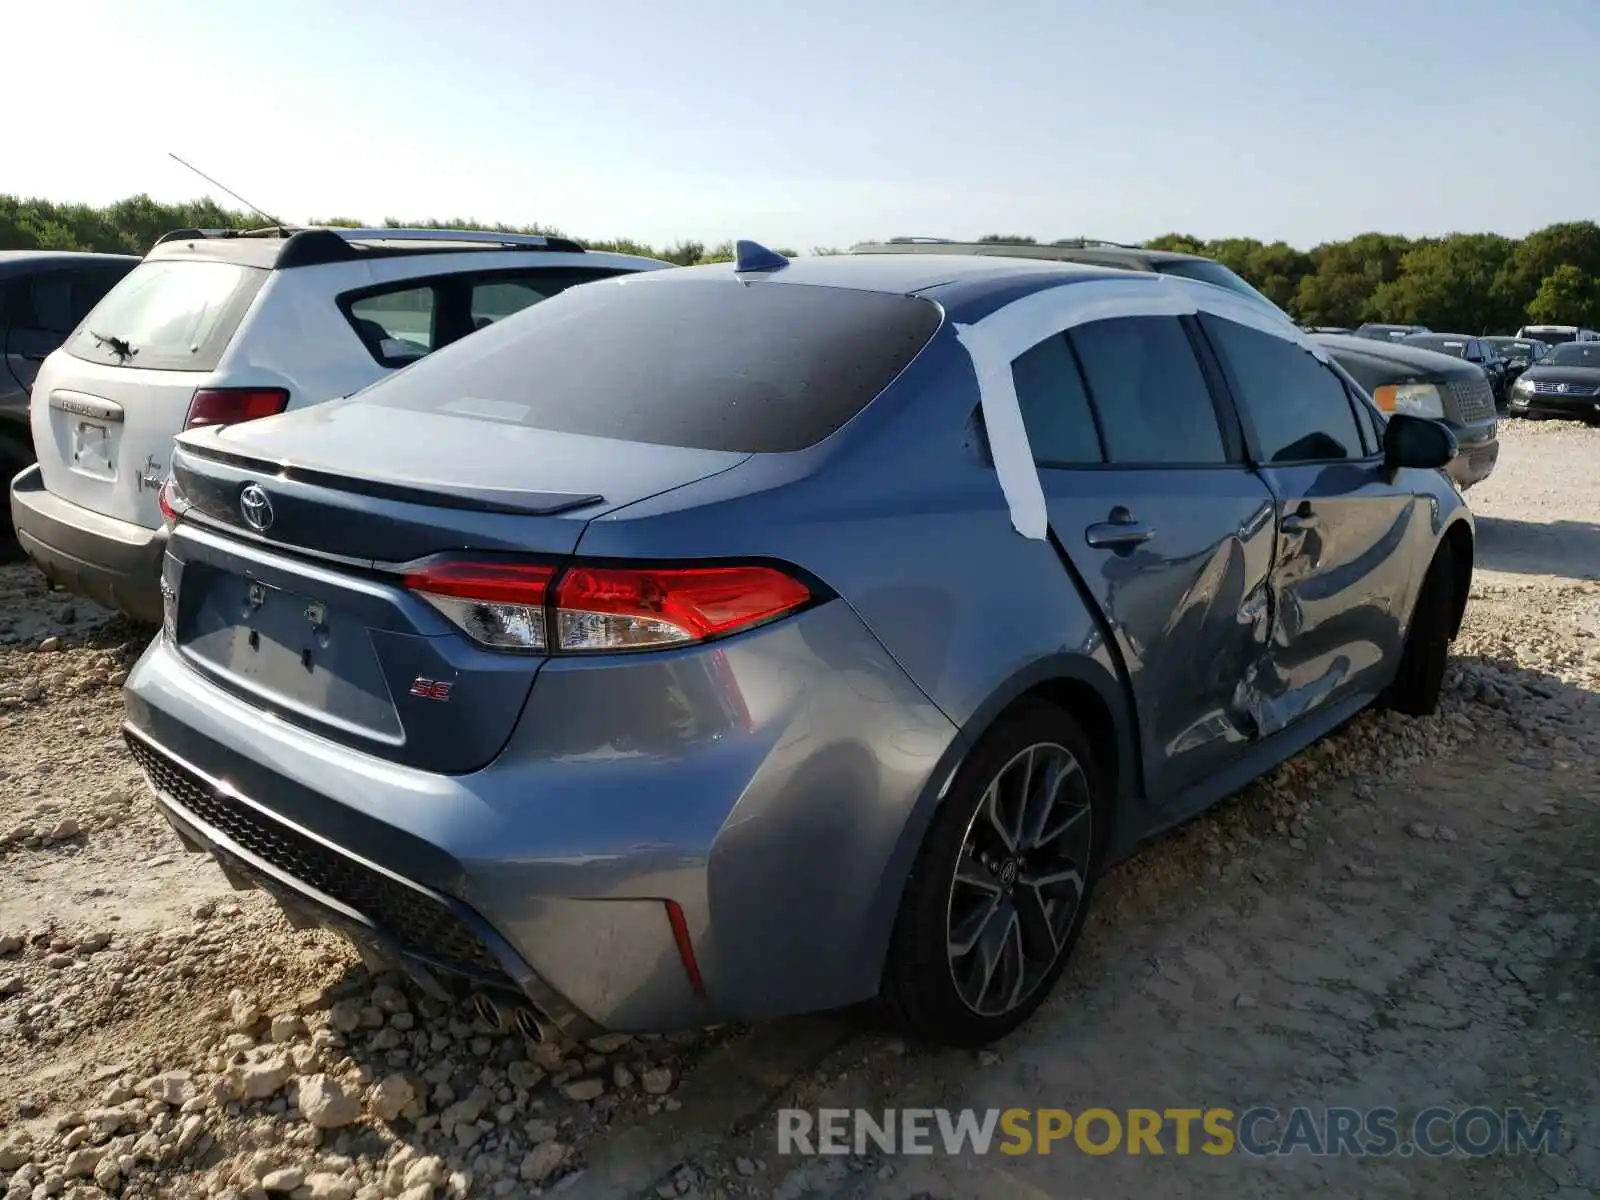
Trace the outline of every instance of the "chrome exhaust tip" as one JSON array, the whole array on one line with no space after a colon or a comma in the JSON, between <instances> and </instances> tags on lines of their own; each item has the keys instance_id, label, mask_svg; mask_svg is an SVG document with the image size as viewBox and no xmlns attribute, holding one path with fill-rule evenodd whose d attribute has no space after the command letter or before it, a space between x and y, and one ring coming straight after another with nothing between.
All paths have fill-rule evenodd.
<instances>
[{"instance_id":1,"label":"chrome exhaust tip","mask_svg":"<svg viewBox=\"0 0 1600 1200\"><path fill-rule=\"evenodd\" d=\"M470 999L474 1015L492 1030L503 1032L507 1027L507 1018L496 999L484 992L475 992Z\"/></svg>"},{"instance_id":2,"label":"chrome exhaust tip","mask_svg":"<svg viewBox=\"0 0 1600 1200\"><path fill-rule=\"evenodd\" d=\"M549 1037L544 1020L531 1007L521 1006L514 1011L512 1018L515 1028L529 1041L539 1043L546 1041Z\"/></svg>"}]
</instances>

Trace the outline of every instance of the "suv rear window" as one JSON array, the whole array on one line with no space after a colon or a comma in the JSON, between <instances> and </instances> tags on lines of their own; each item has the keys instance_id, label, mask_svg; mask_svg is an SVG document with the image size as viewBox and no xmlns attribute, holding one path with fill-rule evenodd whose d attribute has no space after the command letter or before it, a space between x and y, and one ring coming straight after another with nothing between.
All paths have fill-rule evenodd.
<instances>
[{"instance_id":1,"label":"suv rear window","mask_svg":"<svg viewBox=\"0 0 1600 1200\"><path fill-rule=\"evenodd\" d=\"M214 369L249 305L267 277L266 271L225 262L159 261L142 262L98 303L65 347L73 357L107 365L185 371L208 371Z\"/></svg>"},{"instance_id":2,"label":"suv rear window","mask_svg":"<svg viewBox=\"0 0 1600 1200\"><path fill-rule=\"evenodd\" d=\"M1274 308L1278 307L1271 300L1230 269L1215 261L1195 259L1162 261L1153 264L1158 272L1214 285L1265 303Z\"/></svg>"},{"instance_id":3,"label":"suv rear window","mask_svg":"<svg viewBox=\"0 0 1600 1200\"><path fill-rule=\"evenodd\" d=\"M746 284L730 277L659 280L643 274L572 288L441 350L369 389L361 398L371 404L503 421L560 432L709 450L777 453L802 449L828 437L876 397L927 343L940 324L940 309L930 301L902 295L777 283Z\"/></svg>"}]
</instances>

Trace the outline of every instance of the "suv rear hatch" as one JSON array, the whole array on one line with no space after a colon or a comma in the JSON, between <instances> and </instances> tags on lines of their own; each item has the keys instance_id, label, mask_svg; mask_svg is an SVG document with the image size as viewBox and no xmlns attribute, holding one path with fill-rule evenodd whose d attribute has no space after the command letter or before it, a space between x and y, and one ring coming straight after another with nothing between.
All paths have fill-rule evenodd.
<instances>
[{"instance_id":1,"label":"suv rear hatch","mask_svg":"<svg viewBox=\"0 0 1600 1200\"><path fill-rule=\"evenodd\" d=\"M197 390L205 384L269 273L262 268L223 261L159 259L142 262L108 293L40 371L33 392L30 421L44 486L57 497L104 515L153 529L162 523L155 496L167 469L171 437L183 427Z\"/></svg>"},{"instance_id":2,"label":"suv rear hatch","mask_svg":"<svg viewBox=\"0 0 1600 1200\"><path fill-rule=\"evenodd\" d=\"M462 340L351 397L257 422L182 435L173 462L180 514L169 545L167 633L195 670L288 721L398 762L456 773L484 766L505 745L549 649L516 636L534 625L572 652L648 648L653 609L618 618L628 642L566 642L605 627L631 576L650 588L718 586L716 572L742 571L739 597L718 594L706 637L742 628L739 613L765 620L807 601L807 587L764 567L670 563L584 563L571 557L588 522L643 499L733 469L755 453L800 450L831 434L887 386L938 329L940 310L927 300L834 288L742 283L688 272L664 285L666 273L585 284ZM565 605L567 583L581 578L594 605Z\"/></svg>"}]
</instances>

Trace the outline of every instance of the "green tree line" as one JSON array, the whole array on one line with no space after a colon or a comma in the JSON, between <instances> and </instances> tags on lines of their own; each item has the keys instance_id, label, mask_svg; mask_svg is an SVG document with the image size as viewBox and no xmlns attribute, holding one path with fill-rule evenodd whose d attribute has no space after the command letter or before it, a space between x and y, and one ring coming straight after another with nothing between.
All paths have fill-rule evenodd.
<instances>
[{"instance_id":1,"label":"green tree line","mask_svg":"<svg viewBox=\"0 0 1600 1200\"><path fill-rule=\"evenodd\" d=\"M1419 240L1375 231L1301 250L1281 241L1266 243L1248 237L1202 240L1187 234L1169 233L1147 243L1150 247L1198 253L1226 264L1305 324L1354 326L1364 321L1416 323L1440 330L1475 333L1507 331L1525 323L1561 323L1600 327L1600 226L1591 220L1554 224L1519 239L1484 233L1457 233ZM261 218L222 207L207 199L167 205L140 194L103 207L0 194L0 249L57 249L144 254L158 237L175 228L245 228L266 223ZM732 242L711 245L686 239L661 247L626 238L578 239L591 249L640 254L681 264L726 261L733 257ZM475 228L509 232L558 234L562 231L543 225L516 226L470 219L390 219L377 223L388 227ZM987 234L981 241L1035 243L1036 238L1020 234ZM354 218L330 218L313 223L365 226L371 223ZM838 252L818 246L811 253Z\"/></svg>"}]
</instances>

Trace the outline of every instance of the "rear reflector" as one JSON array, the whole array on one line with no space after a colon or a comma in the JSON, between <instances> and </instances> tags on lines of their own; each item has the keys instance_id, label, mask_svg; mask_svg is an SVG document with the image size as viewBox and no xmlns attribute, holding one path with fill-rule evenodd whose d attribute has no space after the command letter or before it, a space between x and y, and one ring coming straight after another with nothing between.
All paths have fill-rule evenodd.
<instances>
[{"instance_id":1,"label":"rear reflector","mask_svg":"<svg viewBox=\"0 0 1600 1200\"><path fill-rule=\"evenodd\" d=\"M706 999L706 990L694 951L684 914L679 904L671 900L665 900L669 922L679 954L693 993L699 999Z\"/></svg>"},{"instance_id":2,"label":"rear reflector","mask_svg":"<svg viewBox=\"0 0 1600 1200\"><path fill-rule=\"evenodd\" d=\"M664 567L573 566L561 572L546 564L444 561L405 574L401 581L480 644L509 649L586 653L640 650L689 644L751 628L801 608L813 599L808 586L777 568L765 566Z\"/></svg>"},{"instance_id":3,"label":"rear reflector","mask_svg":"<svg viewBox=\"0 0 1600 1200\"><path fill-rule=\"evenodd\" d=\"M236 424L278 414L286 409L289 399L289 391L277 388L210 388L198 390L194 393L183 428L189 429L207 426Z\"/></svg>"}]
</instances>

